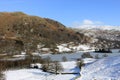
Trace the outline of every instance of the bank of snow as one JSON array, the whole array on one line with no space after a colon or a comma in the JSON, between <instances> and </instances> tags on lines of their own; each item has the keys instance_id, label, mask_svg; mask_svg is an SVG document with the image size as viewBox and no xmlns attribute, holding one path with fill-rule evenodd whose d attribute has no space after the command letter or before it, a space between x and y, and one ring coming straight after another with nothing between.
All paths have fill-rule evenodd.
<instances>
[{"instance_id":1,"label":"bank of snow","mask_svg":"<svg viewBox=\"0 0 120 80\"><path fill-rule=\"evenodd\" d=\"M82 68L81 72L79 73L81 73L81 77L76 80L120 80L120 56L115 56L113 57L109 57L102 59L99 60L91 64L89 64Z\"/></svg>"}]
</instances>

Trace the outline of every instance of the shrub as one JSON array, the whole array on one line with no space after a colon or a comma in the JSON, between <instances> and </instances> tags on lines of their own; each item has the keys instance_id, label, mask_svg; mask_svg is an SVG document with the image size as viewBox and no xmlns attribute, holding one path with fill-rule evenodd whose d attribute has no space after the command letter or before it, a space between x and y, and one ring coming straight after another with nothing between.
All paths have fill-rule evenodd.
<instances>
[{"instance_id":1,"label":"shrub","mask_svg":"<svg viewBox=\"0 0 120 80\"><path fill-rule=\"evenodd\" d=\"M109 56L106 54L101 55L104 57L105 57Z\"/></svg>"},{"instance_id":2,"label":"shrub","mask_svg":"<svg viewBox=\"0 0 120 80\"><path fill-rule=\"evenodd\" d=\"M57 61L54 61L53 65L51 65L51 69L53 69L53 70L57 75L58 71L62 71L63 69L62 65Z\"/></svg>"},{"instance_id":3,"label":"shrub","mask_svg":"<svg viewBox=\"0 0 120 80\"><path fill-rule=\"evenodd\" d=\"M95 56L95 59L99 59L99 55L97 53Z\"/></svg>"},{"instance_id":4,"label":"shrub","mask_svg":"<svg viewBox=\"0 0 120 80\"><path fill-rule=\"evenodd\" d=\"M86 52L87 53L84 53L80 56L83 58L93 58L92 54L91 56L90 53Z\"/></svg>"},{"instance_id":5,"label":"shrub","mask_svg":"<svg viewBox=\"0 0 120 80\"><path fill-rule=\"evenodd\" d=\"M41 69L45 72L49 71L48 70L48 65L44 64L42 64Z\"/></svg>"},{"instance_id":6,"label":"shrub","mask_svg":"<svg viewBox=\"0 0 120 80\"><path fill-rule=\"evenodd\" d=\"M77 65L81 70L81 67L85 65L83 60L79 60L81 61L77 61Z\"/></svg>"},{"instance_id":7,"label":"shrub","mask_svg":"<svg viewBox=\"0 0 120 80\"><path fill-rule=\"evenodd\" d=\"M45 72L51 72L57 74L59 72L57 71L62 71L63 70L62 65L57 61L55 61L49 64L49 65L45 63L43 65L42 63L42 68L41 69Z\"/></svg>"},{"instance_id":8,"label":"shrub","mask_svg":"<svg viewBox=\"0 0 120 80\"><path fill-rule=\"evenodd\" d=\"M0 71L0 80L5 80L4 77L4 76Z\"/></svg>"},{"instance_id":9,"label":"shrub","mask_svg":"<svg viewBox=\"0 0 120 80\"><path fill-rule=\"evenodd\" d=\"M62 62L63 60L64 62L68 60L67 59L64 55L62 58Z\"/></svg>"}]
</instances>

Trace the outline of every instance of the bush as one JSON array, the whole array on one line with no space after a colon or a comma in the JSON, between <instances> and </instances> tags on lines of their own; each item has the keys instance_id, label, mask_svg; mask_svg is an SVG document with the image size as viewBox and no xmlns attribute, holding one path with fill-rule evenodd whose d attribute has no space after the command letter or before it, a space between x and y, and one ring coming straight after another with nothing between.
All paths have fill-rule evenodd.
<instances>
[{"instance_id":1,"label":"bush","mask_svg":"<svg viewBox=\"0 0 120 80\"><path fill-rule=\"evenodd\" d=\"M59 72L57 71L62 71L63 69L62 65L57 61L54 61L53 65L51 65L51 67L56 74Z\"/></svg>"},{"instance_id":2,"label":"bush","mask_svg":"<svg viewBox=\"0 0 120 80\"><path fill-rule=\"evenodd\" d=\"M64 55L62 58L62 62L63 60L64 62L68 60L67 59Z\"/></svg>"},{"instance_id":3,"label":"bush","mask_svg":"<svg viewBox=\"0 0 120 80\"><path fill-rule=\"evenodd\" d=\"M106 57L109 55L105 54L101 56Z\"/></svg>"},{"instance_id":4,"label":"bush","mask_svg":"<svg viewBox=\"0 0 120 80\"><path fill-rule=\"evenodd\" d=\"M4 75L3 76L2 72L0 72L0 80L5 80Z\"/></svg>"},{"instance_id":5,"label":"bush","mask_svg":"<svg viewBox=\"0 0 120 80\"><path fill-rule=\"evenodd\" d=\"M81 61L77 61L77 65L81 70L81 67L85 65L83 60L79 60Z\"/></svg>"},{"instance_id":6,"label":"bush","mask_svg":"<svg viewBox=\"0 0 120 80\"><path fill-rule=\"evenodd\" d=\"M84 53L80 56L83 58L93 58L93 56L89 55L91 54L87 52L85 53Z\"/></svg>"},{"instance_id":7,"label":"bush","mask_svg":"<svg viewBox=\"0 0 120 80\"><path fill-rule=\"evenodd\" d=\"M99 55L97 53L95 56L95 59L99 59Z\"/></svg>"},{"instance_id":8,"label":"bush","mask_svg":"<svg viewBox=\"0 0 120 80\"><path fill-rule=\"evenodd\" d=\"M48 65L44 64L42 64L41 69L45 72L49 71L48 70Z\"/></svg>"},{"instance_id":9,"label":"bush","mask_svg":"<svg viewBox=\"0 0 120 80\"><path fill-rule=\"evenodd\" d=\"M43 65L42 63L42 68L41 69L45 72L51 72L57 74L59 72L57 71L62 71L63 70L62 65L57 61L55 61L49 64L49 65L45 63Z\"/></svg>"}]
</instances>

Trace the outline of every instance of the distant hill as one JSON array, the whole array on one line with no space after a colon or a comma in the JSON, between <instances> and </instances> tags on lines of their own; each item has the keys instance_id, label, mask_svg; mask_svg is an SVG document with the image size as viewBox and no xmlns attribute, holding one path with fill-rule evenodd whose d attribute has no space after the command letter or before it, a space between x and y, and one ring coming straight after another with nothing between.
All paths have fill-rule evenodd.
<instances>
[{"instance_id":1,"label":"distant hill","mask_svg":"<svg viewBox=\"0 0 120 80\"><path fill-rule=\"evenodd\" d=\"M119 29L117 30L115 26L115 29L107 29L107 30L103 28L104 29L94 29L96 28L86 29L88 28L82 29L83 28L72 29L83 34L92 38L95 38L96 40L97 41L91 44L91 45L95 46L99 48L120 48L120 33Z\"/></svg>"},{"instance_id":2,"label":"distant hill","mask_svg":"<svg viewBox=\"0 0 120 80\"><path fill-rule=\"evenodd\" d=\"M0 53L18 54L22 51L27 51L28 53L33 52L37 50L37 45L40 44L44 44L46 48L47 47L53 48L56 47L56 44L61 43L73 42L78 43L86 43L90 41L91 39L92 38L88 37L81 33L76 32L71 29L66 28L64 25L54 20L47 18L43 18L36 16L31 16L21 12L0 12Z\"/></svg>"}]
</instances>

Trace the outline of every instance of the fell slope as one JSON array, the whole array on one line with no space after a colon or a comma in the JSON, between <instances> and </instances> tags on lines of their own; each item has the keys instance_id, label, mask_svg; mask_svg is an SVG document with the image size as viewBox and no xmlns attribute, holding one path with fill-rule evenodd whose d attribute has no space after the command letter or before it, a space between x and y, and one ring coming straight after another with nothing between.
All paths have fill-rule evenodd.
<instances>
[{"instance_id":1,"label":"fell slope","mask_svg":"<svg viewBox=\"0 0 120 80\"><path fill-rule=\"evenodd\" d=\"M62 24L54 20L46 18L43 18L35 16L31 16L21 12L12 12L14 13L6 12L1 12L0 15L0 48L1 48L0 53L8 53L13 54L19 53L26 50L28 53L33 52L37 50L37 45L40 44L44 44L45 46L46 47L55 48L57 43L75 42L80 43L85 43L90 41L90 38L80 33L78 33L72 30L67 28Z\"/></svg>"}]
</instances>

